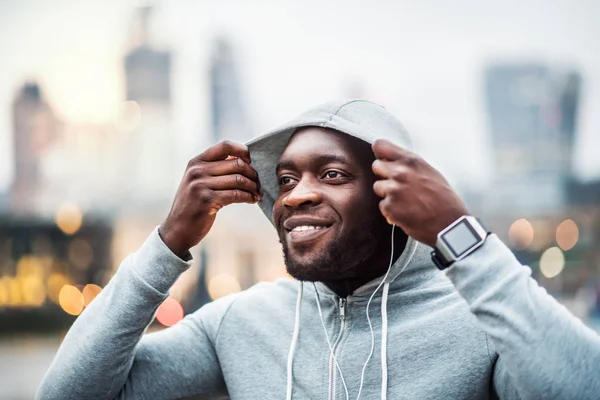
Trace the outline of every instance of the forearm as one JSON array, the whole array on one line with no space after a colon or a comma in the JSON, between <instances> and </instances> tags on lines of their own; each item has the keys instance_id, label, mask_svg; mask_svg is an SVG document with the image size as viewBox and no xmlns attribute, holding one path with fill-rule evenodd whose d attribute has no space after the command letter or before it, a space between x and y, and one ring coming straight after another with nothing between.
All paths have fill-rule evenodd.
<instances>
[{"instance_id":1,"label":"forearm","mask_svg":"<svg viewBox=\"0 0 600 400\"><path fill-rule=\"evenodd\" d=\"M597 369L600 364L600 337L571 314L532 279L530 269L521 265L510 251L496 236L492 234L480 249L448 269L447 273L461 295L468 302L480 325L484 329L522 397L527 398L595 398L600 392L600 382L597 378Z\"/></svg>"},{"instance_id":2,"label":"forearm","mask_svg":"<svg viewBox=\"0 0 600 400\"><path fill-rule=\"evenodd\" d=\"M126 258L111 281L92 303L78 318L67 334L58 352L39 389L38 397L43 399L92 398L114 398L125 382L134 359L136 346L158 307L167 296L170 287L178 277L189 265L172 254L160 239L155 230L137 252Z\"/></svg>"}]
</instances>

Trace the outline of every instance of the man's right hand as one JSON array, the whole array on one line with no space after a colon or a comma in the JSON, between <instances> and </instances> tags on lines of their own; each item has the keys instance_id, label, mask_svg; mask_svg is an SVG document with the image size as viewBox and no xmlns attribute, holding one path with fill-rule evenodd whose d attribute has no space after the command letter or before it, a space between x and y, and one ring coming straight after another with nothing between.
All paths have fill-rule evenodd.
<instances>
[{"instance_id":1,"label":"man's right hand","mask_svg":"<svg viewBox=\"0 0 600 400\"><path fill-rule=\"evenodd\" d=\"M250 165L250 155L247 146L229 141L222 141L194 158L189 162L177 192L168 216L159 229L160 236L167 246L177 255L183 258L190 248L198 244L208 233L214 222L217 213L222 207L234 203L255 203L262 197L257 173Z\"/></svg>"}]
</instances>

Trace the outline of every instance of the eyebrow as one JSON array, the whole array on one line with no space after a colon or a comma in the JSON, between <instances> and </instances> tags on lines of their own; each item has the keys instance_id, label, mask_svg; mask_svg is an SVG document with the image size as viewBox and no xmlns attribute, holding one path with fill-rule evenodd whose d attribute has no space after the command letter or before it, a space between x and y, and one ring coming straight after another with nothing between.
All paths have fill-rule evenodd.
<instances>
[{"instance_id":1,"label":"eyebrow","mask_svg":"<svg viewBox=\"0 0 600 400\"><path fill-rule=\"evenodd\" d=\"M345 157L339 155L323 154L325 155L320 155L316 157L314 163L318 165L322 165L330 163L334 163L349 164L349 160ZM276 173L282 169L296 169L296 163L291 160L280 160L276 165Z\"/></svg>"}]
</instances>

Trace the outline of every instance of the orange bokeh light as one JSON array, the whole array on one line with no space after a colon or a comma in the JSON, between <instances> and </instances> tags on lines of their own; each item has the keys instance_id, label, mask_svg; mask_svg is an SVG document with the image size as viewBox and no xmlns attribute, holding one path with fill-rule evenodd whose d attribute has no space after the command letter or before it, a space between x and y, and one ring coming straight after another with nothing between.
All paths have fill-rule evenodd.
<instances>
[{"instance_id":1,"label":"orange bokeh light","mask_svg":"<svg viewBox=\"0 0 600 400\"><path fill-rule=\"evenodd\" d=\"M72 235L76 233L80 228L82 224L83 216L79 208L75 204L66 202L62 204L57 211L55 217L55 221L58 227L67 235Z\"/></svg>"},{"instance_id":2,"label":"orange bokeh light","mask_svg":"<svg viewBox=\"0 0 600 400\"><path fill-rule=\"evenodd\" d=\"M534 231L533 227L530 222L526 219L519 219L513 223L510 227L509 232L509 242L515 249L519 250L523 250L527 248L532 244L534 237Z\"/></svg>"},{"instance_id":3,"label":"orange bokeh light","mask_svg":"<svg viewBox=\"0 0 600 400\"><path fill-rule=\"evenodd\" d=\"M159 307L156 314L156 320L163 325L168 327L173 325L180 321L184 316L184 312L183 308L179 302L172 297L168 297Z\"/></svg>"},{"instance_id":4,"label":"orange bokeh light","mask_svg":"<svg viewBox=\"0 0 600 400\"><path fill-rule=\"evenodd\" d=\"M63 310L67 313L71 315L79 315L82 311L84 307L84 301L82 293L75 286L69 285L64 285L60 291L59 296L59 303Z\"/></svg>"},{"instance_id":5,"label":"orange bokeh light","mask_svg":"<svg viewBox=\"0 0 600 400\"><path fill-rule=\"evenodd\" d=\"M556 241L560 248L565 251L572 249L576 244L579 238L579 231L577 226L575 222L571 219L567 219L560 224L557 228L556 233Z\"/></svg>"},{"instance_id":6,"label":"orange bokeh light","mask_svg":"<svg viewBox=\"0 0 600 400\"><path fill-rule=\"evenodd\" d=\"M103 289L99 286L94 284L88 284L83 288L82 293L85 307L88 307L89 305L94 299L102 290Z\"/></svg>"}]
</instances>

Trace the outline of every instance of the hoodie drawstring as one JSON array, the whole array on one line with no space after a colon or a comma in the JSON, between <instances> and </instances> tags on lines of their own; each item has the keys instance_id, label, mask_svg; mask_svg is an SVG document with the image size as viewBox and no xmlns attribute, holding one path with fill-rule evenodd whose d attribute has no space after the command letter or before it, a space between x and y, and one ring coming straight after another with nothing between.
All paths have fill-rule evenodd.
<instances>
[{"instance_id":1,"label":"hoodie drawstring","mask_svg":"<svg viewBox=\"0 0 600 400\"><path fill-rule=\"evenodd\" d=\"M381 307L382 329L381 338L381 368L382 372L381 395L382 400L387 400L387 381L388 377L387 368L387 334L388 330L387 313L387 304L389 289L389 282L384 283Z\"/></svg>"},{"instance_id":2,"label":"hoodie drawstring","mask_svg":"<svg viewBox=\"0 0 600 400\"><path fill-rule=\"evenodd\" d=\"M292 400L292 394L293 376L292 372L293 368L293 360L296 346L299 334L300 326L300 319L301 307L303 295L303 282L299 281L298 293L297 298L295 316L295 322L293 336L288 355L287 366L287 381L286 400Z\"/></svg>"}]
</instances>

